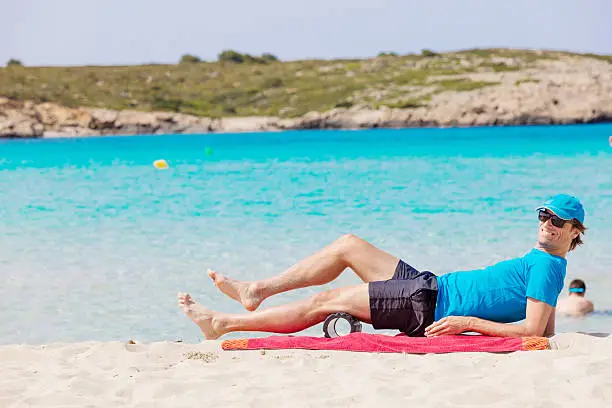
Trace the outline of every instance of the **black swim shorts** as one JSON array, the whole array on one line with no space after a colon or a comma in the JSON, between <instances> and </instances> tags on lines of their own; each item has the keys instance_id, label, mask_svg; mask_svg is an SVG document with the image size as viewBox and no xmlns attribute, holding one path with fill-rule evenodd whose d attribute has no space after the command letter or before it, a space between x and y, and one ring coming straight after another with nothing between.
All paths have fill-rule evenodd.
<instances>
[{"instance_id":1,"label":"black swim shorts","mask_svg":"<svg viewBox=\"0 0 612 408\"><path fill-rule=\"evenodd\" d=\"M391 280L370 282L369 286L370 308L372 325L376 329L397 329L412 337L422 337L427 326L434 322L438 288L436 275L428 271L420 272L401 260L400 260Z\"/></svg>"}]
</instances>

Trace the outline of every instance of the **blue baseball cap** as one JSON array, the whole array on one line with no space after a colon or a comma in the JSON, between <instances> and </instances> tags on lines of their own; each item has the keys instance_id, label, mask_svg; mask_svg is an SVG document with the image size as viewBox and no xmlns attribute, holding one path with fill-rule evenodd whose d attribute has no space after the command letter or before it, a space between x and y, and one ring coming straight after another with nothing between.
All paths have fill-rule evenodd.
<instances>
[{"instance_id":1,"label":"blue baseball cap","mask_svg":"<svg viewBox=\"0 0 612 408\"><path fill-rule=\"evenodd\" d=\"M555 213L559 217L565 220L577 219L580 223L584 223L585 212L583 207L579 200L571 195L563 194L559 194L550 198L535 210L537 211L547 209Z\"/></svg>"}]
</instances>

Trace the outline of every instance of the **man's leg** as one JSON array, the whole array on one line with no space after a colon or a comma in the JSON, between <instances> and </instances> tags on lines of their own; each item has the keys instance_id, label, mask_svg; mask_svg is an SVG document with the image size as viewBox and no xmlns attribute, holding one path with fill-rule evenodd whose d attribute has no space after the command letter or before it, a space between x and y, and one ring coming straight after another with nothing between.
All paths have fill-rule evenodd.
<instances>
[{"instance_id":1,"label":"man's leg","mask_svg":"<svg viewBox=\"0 0 612 408\"><path fill-rule=\"evenodd\" d=\"M294 333L305 329L321 322L332 312L346 312L365 322L370 323L370 313L368 284L361 284L356 286L341 288L319 293L307 299L281 306L273 307L251 313L239 314L229 314L216 312L205 308L197 303L187 294L179 294L179 305L190 319L199 326L204 335L208 339L215 339L229 332L244 331L255 331L279 333Z\"/></svg>"},{"instance_id":2,"label":"man's leg","mask_svg":"<svg viewBox=\"0 0 612 408\"><path fill-rule=\"evenodd\" d=\"M398 263L399 259L377 248L366 241L353 235L349 234L341 237L325 248L296 264L279 275L263 280L251 282L244 282L228 278L214 271L209 270L209 275L217 287L225 294L240 302L248 310L255 310L263 300L275 294L303 287L326 284L337 278L346 268L351 268L364 282L368 282L391 279Z\"/></svg>"}]
</instances>

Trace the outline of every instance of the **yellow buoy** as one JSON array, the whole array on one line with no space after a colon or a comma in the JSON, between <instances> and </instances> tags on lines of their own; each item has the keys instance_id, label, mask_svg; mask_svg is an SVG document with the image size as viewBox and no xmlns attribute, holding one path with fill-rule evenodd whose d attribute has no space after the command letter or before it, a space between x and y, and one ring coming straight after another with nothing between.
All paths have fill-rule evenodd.
<instances>
[{"instance_id":1,"label":"yellow buoy","mask_svg":"<svg viewBox=\"0 0 612 408\"><path fill-rule=\"evenodd\" d=\"M156 159L153 163L154 167L158 169L168 169L169 165L168 164L165 160L161 159L157 160Z\"/></svg>"}]
</instances>

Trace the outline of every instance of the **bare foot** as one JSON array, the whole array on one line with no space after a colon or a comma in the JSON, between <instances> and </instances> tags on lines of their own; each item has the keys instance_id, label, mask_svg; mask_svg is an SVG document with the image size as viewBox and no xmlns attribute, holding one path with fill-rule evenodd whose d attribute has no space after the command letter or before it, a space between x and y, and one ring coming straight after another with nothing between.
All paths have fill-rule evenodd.
<instances>
[{"instance_id":1,"label":"bare foot","mask_svg":"<svg viewBox=\"0 0 612 408\"><path fill-rule=\"evenodd\" d=\"M187 316L199 327L207 340L213 340L225 334L214 329L214 319L216 313L203 307L194 301L189 294L179 293L177 296L179 305Z\"/></svg>"},{"instance_id":2,"label":"bare foot","mask_svg":"<svg viewBox=\"0 0 612 408\"><path fill-rule=\"evenodd\" d=\"M226 277L216 271L209 269L208 274L217 288L223 293L241 303L246 310L253 311L259 306L264 299L257 295L252 283L243 282Z\"/></svg>"}]
</instances>

